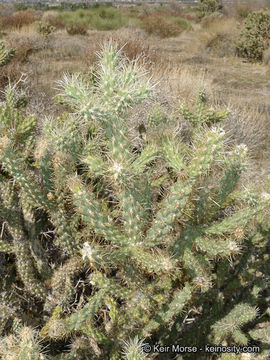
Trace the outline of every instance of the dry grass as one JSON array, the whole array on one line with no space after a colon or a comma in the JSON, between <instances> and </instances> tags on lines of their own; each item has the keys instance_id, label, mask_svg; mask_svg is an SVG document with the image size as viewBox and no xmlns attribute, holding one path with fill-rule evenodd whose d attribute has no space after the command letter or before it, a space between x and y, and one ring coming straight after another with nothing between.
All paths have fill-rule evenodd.
<instances>
[{"instance_id":1,"label":"dry grass","mask_svg":"<svg viewBox=\"0 0 270 360\"><path fill-rule=\"evenodd\" d=\"M158 88L160 88L163 95L165 101L171 104L171 106L175 107L181 102L191 102L196 98L197 94L199 88L203 86L206 90L208 94L210 99L213 99L211 81L206 75L203 69L198 68L200 67L191 68L187 66L183 66L179 67L172 63L166 63L165 61L160 63L151 69L151 73L153 80L159 84Z\"/></svg>"},{"instance_id":2,"label":"dry grass","mask_svg":"<svg viewBox=\"0 0 270 360\"><path fill-rule=\"evenodd\" d=\"M22 73L31 73L31 64L27 65L28 60L30 55L36 52L39 52L46 48L46 42L44 38L34 31L31 26L25 26L17 30L11 30L5 38L5 42L8 48L12 48L15 50L15 54L11 62L4 66L0 68L0 84L3 88L9 81L16 82L20 78Z\"/></svg>"},{"instance_id":3,"label":"dry grass","mask_svg":"<svg viewBox=\"0 0 270 360\"><path fill-rule=\"evenodd\" d=\"M44 38L39 34L30 26L25 26L19 30L10 32L7 39L8 46L16 50L15 51L14 61L23 62L27 61L30 54L37 51L43 50L46 46L46 42Z\"/></svg>"},{"instance_id":4,"label":"dry grass","mask_svg":"<svg viewBox=\"0 0 270 360\"><path fill-rule=\"evenodd\" d=\"M95 46L97 41L93 40L96 36L90 31L91 38L79 35L69 36L65 30L59 30L54 33L47 39L45 41L46 46L42 49L35 53L31 54L29 59L30 63L35 63L41 60L45 60L48 62L56 62L75 61L79 60L82 63L86 62L84 58L86 49L92 44Z\"/></svg>"},{"instance_id":5,"label":"dry grass","mask_svg":"<svg viewBox=\"0 0 270 360\"><path fill-rule=\"evenodd\" d=\"M247 145L250 154L252 158L257 159L261 158L262 154L266 148L266 144L270 139L270 122L266 115L266 113L257 108L237 107L228 105L229 111L230 109L230 114L226 120L221 124L225 131L227 132L231 139L233 141L237 144L243 144Z\"/></svg>"},{"instance_id":6,"label":"dry grass","mask_svg":"<svg viewBox=\"0 0 270 360\"><path fill-rule=\"evenodd\" d=\"M83 52L82 61L88 66L92 66L97 60L96 52L100 50L102 45L106 41L111 40L118 45L119 49L122 48L123 55L132 60L138 58L148 67L158 63L161 61L159 54L157 54L151 46L146 44L144 40L145 36L141 31L135 31L127 27L124 32L121 30L117 30L113 32L108 33L104 31L89 31L89 37L85 43L85 47Z\"/></svg>"},{"instance_id":7,"label":"dry grass","mask_svg":"<svg viewBox=\"0 0 270 360\"><path fill-rule=\"evenodd\" d=\"M110 38L116 43L118 47L122 49L123 55L127 57L129 60L133 60L138 59L146 65L149 66L156 65L160 60L160 56L156 52L150 45L146 45L142 37L139 33L134 33L131 29L126 29L125 33L121 31L117 31L112 35L108 35L104 37L104 42Z\"/></svg>"},{"instance_id":8,"label":"dry grass","mask_svg":"<svg viewBox=\"0 0 270 360\"><path fill-rule=\"evenodd\" d=\"M226 120L220 125L224 128L231 143L238 144L244 144L248 147L249 163L247 171L243 175L241 181L242 184L247 187L255 187L260 191L265 191L265 182L268 177L269 180L270 168L269 162L270 150L269 144L270 142L270 121L269 117L270 111L270 107L267 109L261 109L255 106L246 107L242 102L238 104L238 108L235 104L235 100L232 100L233 105L229 106L230 114Z\"/></svg>"},{"instance_id":9,"label":"dry grass","mask_svg":"<svg viewBox=\"0 0 270 360\"><path fill-rule=\"evenodd\" d=\"M237 24L234 19L225 17L220 19L216 19L209 23L204 24L204 26L196 32L196 37L195 41L192 46L199 52L206 50L211 51L215 54L221 57L227 56L231 56L235 54L235 48L234 41L237 35L238 31Z\"/></svg>"},{"instance_id":10,"label":"dry grass","mask_svg":"<svg viewBox=\"0 0 270 360\"><path fill-rule=\"evenodd\" d=\"M23 69L20 63L13 61L2 67L0 67L0 86L2 89L10 82L14 82L18 81L22 74Z\"/></svg>"}]
</instances>

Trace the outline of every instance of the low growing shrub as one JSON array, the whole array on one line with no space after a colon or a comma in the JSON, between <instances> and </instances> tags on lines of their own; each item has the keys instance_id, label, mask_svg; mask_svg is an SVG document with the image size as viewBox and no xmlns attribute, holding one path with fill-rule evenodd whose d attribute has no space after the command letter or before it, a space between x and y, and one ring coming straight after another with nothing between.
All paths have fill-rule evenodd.
<instances>
[{"instance_id":1,"label":"low growing shrub","mask_svg":"<svg viewBox=\"0 0 270 360\"><path fill-rule=\"evenodd\" d=\"M69 35L87 35L87 27L86 25L75 23L77 24L71 24L67 26L66 25L66 30Z\"/></svg>"},{"instance_id":2,"label":"low growing shrub","mask_svg":"<svg viewBox=\"0 0 270 360\"><path fill-rule=\"evenodd\" d=\"M23 26L27 26L32 24L40 19L40 15L32 11L28 10L24 11L19 11L14 13L14 14L6 16L0 18L0 27L3 31L5 29L16 28L20 29Z\"/></svg>"},{"instance_id":3,"label":"low growing shrub","mask_svg":"<svg viewBox=\"0 0 270 360\"><path fill-rule=\"evenodd\" d=\"M101 30L112 30L120 28L127 24L128 20L126 17L124 17L120 11L116 9L103 7L98 7L97 9L93 9L92 11L92 15L89 21L89 25L92 29Z\"/></svg>"},{"instance_id":4,"label":"low growing shrub","mask_svg":"<svg viewBox=\"0 0 270 360\"><path fill-rule=\"evenodd\" d=\"M190 22L186 19L179 17L176 17L172 18L173 23L177 24L182 30L192 30L192 26Z\"/></svg>"},{"instance_id":5,"label":"low growing shrub","mask_svg":"<svg viewBox=\"0 0 270 360\"><path fill-rule=\"evenodd\" d=\"M143 29L149 34L151 35L151 34L164 38L177 36L183 31L182 27L178 24L169 20L164 17L154 14L149 15L142 18L141 27Z\"/></svg>"},{"instance_id":6,"label":"low growing shrub","mask_svg":"<svg viewBox=\"0 0 270 360\"><path fill-rule=\"evenodd\" d=\"M95 13L101 18L104 19L114 19L120 15L119 10L112 8L103 7L99 7L96 11Z\"/></svg>"},{"instance_id":7,"label":"low growing shrub","mask_svg":"<svg viewBox=\"0 0 270 360\"><path fill-rule=\"evenodd\" d=\"M245 21L242 29L240 34L236 40L236 50L238 55L242 57L246 58L251 61L261 61L263 57L264 50L270 45L270 11L259 11L253 13L249 15Z\"/></svg>"},{"instance_id":8,"label":"low growing shrub","mask_svg":"<svg viewBox=\"0 0 270 360\"><path fill-rule=\"evenodd\" d=\"M45 16L43 16L42 21L43 21L49 24L57 29L60 29L65 28L66 24L65 23L59 16L50 14L45 14Z\"/></svg>"}]
</instances>

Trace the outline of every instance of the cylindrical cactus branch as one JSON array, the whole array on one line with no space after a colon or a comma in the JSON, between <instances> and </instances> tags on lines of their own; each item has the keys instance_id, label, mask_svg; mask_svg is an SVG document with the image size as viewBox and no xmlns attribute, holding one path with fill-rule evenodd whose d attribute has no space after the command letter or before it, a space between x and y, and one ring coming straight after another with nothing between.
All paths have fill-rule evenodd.
<instances>
[{"instance_id":1,"label":"cylindrical cactus branch","mask_svg":"<svg viewBox=\"0 0 270 360\"><path fill-rule=\"evenodd\" d=\"M12 58L14 56L15 52L13 49L8 49L10 50L5 49L5 46L3 42L0 42L0 66L3 66L7 64Z\"/></svg>"}]
</instances>

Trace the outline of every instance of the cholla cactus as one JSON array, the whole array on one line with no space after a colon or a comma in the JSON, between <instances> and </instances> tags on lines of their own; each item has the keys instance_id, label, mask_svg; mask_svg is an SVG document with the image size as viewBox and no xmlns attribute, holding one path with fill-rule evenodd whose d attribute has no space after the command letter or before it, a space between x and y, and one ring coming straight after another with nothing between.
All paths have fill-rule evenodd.
<instances>
[{"instance_id":1,"label":"cholla cactus","mask_svg":"<svg viewBox=\"0 0 270 360\"><path fill-rule=\"evenodd\" d=\"M139 340L137 336L133 339L128 341L125 341L125 345L123 351L125 360L146 360L147 358L147 353L144 348L144 346L150 346L147 344L145 344L143 340Z\"/></svg>"},{"instance_id":2,"label":"cholla cactus","mask_svg":"<svg viewBox=\"0 0 270 360\"><path fill-rule=\"evenodd\" d=\"M270 12L262 10L260 11L250 13L245 20L242 28L240 33L235 42L236 46L237 55L245 58L252 62L261 61L263 58L263 52L268 48L270 44L269 40L270 24Z\"/></svg>"},{"instance_id":3,"label":"cholla cactus","mask_svg":"<svg viewBox=\"0 0 270 360\"><path fill-rule=\"evenodd\" d=\"M191 123L193 127L197 128L205 125L210 126L219 122L225 119L229 115L227 110L216 111L212 108L206 108L207 102L207 97L206 92L204 88L199 88L196 104L195 112L189 109L189 107L183 104L180 104L179 110L184 119Z\"/></svg>"},{"instance_id":4,"label":"cholla cactus","mask_svg":"<svg viewBox=\"0 0 270 360\"><path fill-rule=\"evenodd\" d=\"M9 360L46 360L47 358L45 354L42 354L42 348L40 345L40 341L38 332L29 327L22 327L17 330L16 335L11 335L1 339L0 344L0 353L1 358Z\"/></svg>"},{"instance_id":5,"label":"cholla cactus","mask_svg":"<svg viewBox=\"0 0 270 360\"><path fill-rule=\"evenodd\" d=\"M199 18L202 18L208 15L210 15L217 12L221 10L223 6L222 7L222 2L219 0L199 0L199 3L197 8L196 9Z\"/></svg>"},{"instance_id":6,"label":"cholla cactus","mask_svg":"<svg viewBox=\"0 0 270 360\"><path fill-rule=\"evenodd\" d=\"M56 28L48 23L46 22L40 21L36 21L34 24L37 32L41 34L42 36L47 37L56 30Z\"/></svg>"},{"instance_id":7,"label":"cholla cactus","mask_svg":"<svg viewBox=\"0 0 270 360\"><path fill-rule=\"evenodd\" d=\"M3 42L0 42L0 66L4 66L5 65L11 60L14 55L15 51L12 49L6 50Z\"/></svg>"},{"instance_id":8,"label":"cholla cactus","mask_svg":"<svg viewBox=\"0 0 270 360\"><path fill-rule=\"evenodd\" d=\"M121 359L124 350L126 359L143 359L138 338L147 338L147 342L157 339L159 343L169 343L195 341L199 344L216 339L241 341L246 338L241 328L257 314L259 292L267 288L261 277L254 279L254 289L247 288L246 284L253 276L249 274L239 275L237 284L231 285L228 263L235 261L237 267L242 262L250 264L250 268L256 268L255 260L248 258L245 248L251 241L259 248L263 240L253 235L255 219L269 206L268 198L258 199L249 206L243 193L235 190L236 183L245 167L247 152L244 146L228 151L224 146L224 132L221 128L203 126L196 130L190 146L177 141L173 136L162 134L157 138L145 139L140 150L133 148L126 116L128 109L151 95L152 85L136 62L128 62L110 42L102 50L94 82L88 83L80 74L66 75L59 84L62 99L74 110L72 114L65 114L54 121L48 117L44 122L38 138L32 136L35 132L35 121L25 117L25 121L16 121L17 108L10 117L7 104L2 109L2 137L0 142L2 219L5 223L0 250L15 254L16 282L20 290L32 296L39 306L39 318L35 321L42 327L40 334L48 345L48 356L55 353L54 346L58 346L56 359L85 359L86 354L92 359ZM249 302L233 303L229 312L226 300L241 291L249 295ZM186 328L187 313L195 310L199 321ZM229 326L232 316L238 317L238 337L234 337ZM123 350L123 341L133 339ZM4 284L7 291L11 291L9 284ZM67 353L65 343L71 344ZM247 309L249 314L240 317ZM209 319L209 308L213 316ZM49 246L49 254L44 250Z\"/></svg>"},{"instance_id":9,"label":"cholla cactus","mask_svg":"<svg viewBox=\"0 0 270 360\"><path fill-rule=\"evenodd\" d=\"M18 81L13 84L9 83L5 88L3 92L4 97L6 104L9 108L16 108L25 107L27 103L26 99L26 95L24 91L22 89L18 91L18 84L21 82L25 81L25 78L24 80L22 76Z\"/></svg>"},{"instance_id":10,"label":"cholla cactus","mask_svg":"<svg viewBox=\"0 0 270 360\"><path fill-rule=\"evenodd\" d=\"M249 322L255 319L258 314L258 310L247 304L237 304L231 312L219 321L214 324L213 327L215 335L214 339L214 343L220 343L224 339L229 332L236 343L241 343L247 345L248 343L248 338L244 335L240 329L240 327Z\"/></svg>"}]
</instances>

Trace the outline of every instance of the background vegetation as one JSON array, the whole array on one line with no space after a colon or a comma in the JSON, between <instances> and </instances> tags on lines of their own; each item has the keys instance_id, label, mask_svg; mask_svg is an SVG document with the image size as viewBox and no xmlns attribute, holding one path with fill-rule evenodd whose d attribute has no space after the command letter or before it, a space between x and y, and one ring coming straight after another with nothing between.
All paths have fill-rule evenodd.
<instances>
[{"instance_id":1,"label":"background vegetation","mask_svg":"<svg viewBox=\"0 0 270 360\"><path fill-rule=\"evenodd\" d=\"M261 354L195 354L197 359L268 359L270 351L270 258L269 195L270 191L269 140L270 82L269 5L259 1L225 7L218 1L208 0L193 8L175 3L156 5L69 7L65 5L55 9L0 6L0 82L1 86L0 123L1 203L0 276L0 358L4 360L31 359L104 359L108 360L175 359L177 354L142 354L143 341L152 344L180 343L186 346L211 344L260 346ZM178 354L176 359L194 359L194 354Z\"/></svg>"}]
</instances>

